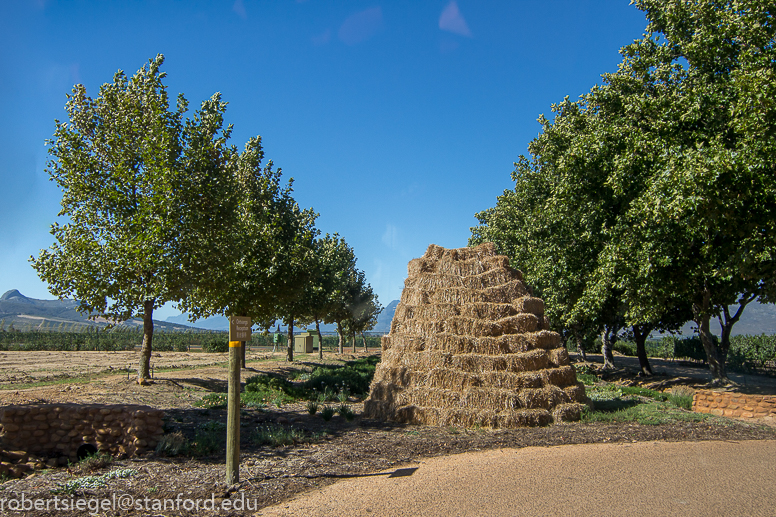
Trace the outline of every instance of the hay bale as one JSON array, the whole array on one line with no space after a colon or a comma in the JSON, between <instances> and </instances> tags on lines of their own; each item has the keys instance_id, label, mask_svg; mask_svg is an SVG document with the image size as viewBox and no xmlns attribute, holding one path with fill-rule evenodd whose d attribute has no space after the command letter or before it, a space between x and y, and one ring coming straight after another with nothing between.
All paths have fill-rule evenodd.
<instances>
[{"instance_id":1,"label":"hay bale","mask_svg":"<svg viewBox=\"0 0 776 517\"><path fill-rule=\"evenodd\" d=\"M504 427L548 424L554 419L564 421L579 414L578 407L587 401L583 386L576 381L576 375L558 334L550 331L542 300L532 296L532 290L522 282L522 273L511 268L507 257L497 255L492 243L478 247L448 250L431 244L424 256L410 262L404 290L393 320L390 334L382 339L383 358L375 373L369 397L365 403L365 414L370 417L417 424Z\"/></svg>"}]
</instances>

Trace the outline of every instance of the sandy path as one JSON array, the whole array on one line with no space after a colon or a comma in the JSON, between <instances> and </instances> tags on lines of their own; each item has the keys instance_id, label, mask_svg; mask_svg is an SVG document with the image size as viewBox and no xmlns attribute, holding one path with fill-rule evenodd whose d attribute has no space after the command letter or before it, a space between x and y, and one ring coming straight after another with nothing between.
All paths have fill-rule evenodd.
<instances>
[{"instance_id":1,"label":"sandy path","mask_svg":"<svg viewBox=\"0 0 776 517\"><path fill-rule=\"evenodd\" d=\"M776 441L743 441L739 442L659 442L624 444L598 444L544 448L504 449L433 458L397 471L349 479L259 512L263 516L355 516L359 515L444 517L459 516L619 516L623 515L656 516L705 516L712 515L776 516L776 504L773 497L776 484Z\"/></svg>"}]
</instances>

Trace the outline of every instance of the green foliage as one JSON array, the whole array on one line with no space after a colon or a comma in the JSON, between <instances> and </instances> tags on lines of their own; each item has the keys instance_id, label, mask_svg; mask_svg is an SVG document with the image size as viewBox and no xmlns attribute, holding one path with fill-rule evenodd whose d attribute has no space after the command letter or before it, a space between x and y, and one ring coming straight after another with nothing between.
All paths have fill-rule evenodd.
<instances>
[{"instance_id":1,"label":"green foliage","mask_svg":"<svg viewBox=\"0 0 776 517\"><path fill-rule=\"evenodd\" d=\"M335 408L332 407L327 405L320 411L321 418L325 421L330 421L333 416L334 416L336 412Z\"/></svg>"},{"instance_id":2,"label":"green foliage","mask_svg":"<svg viewBox=\"0 0 776 517\"><path fill-rule=\"evenodd\" d=\"M351 421L355 418L355 414L349 405L342 403L336 410L338 414L346 419L347 421Z\"/></svg>"},{"instance_id":3,"label":"green foliage","mask_svg":"<svg viewBox=\"0 0 776 517\"><path fill-rule=\"evenodd\" d=\"M472 229L471 245L490 240L524 272L528 283L537 287L552 321L577 336L591 329L598 332L620 315L643 336L650 327L673 329L690 310L697 323L715 379L724 380L729 331L741 314L727 308L737 302L740 309L759 296L766 300L776 295L776 211L776 110L776 76L772 64L776 60L775 29L769 4L758 0L711 2L699 0L634 0L650 22L644 37L621 49L623 59L616 73L604 74L602 84L572 103L568 98L552 107L554 120L539 118L543 132L529 145L531 159L520 156L513 174L515 189L499 197L496 206L476 215L481 225ZM712 341L708 322L719 314L726 327L718 344Z\"/></svg>"},{"instance_id":4,"label":"green foliage","mask_svg":"<svg viewBox=\"0 0 776 517\"><path fill-rule=\"evenodd\" d=\"M311 391L315 389L321 392L328 390L332 392L339 392L347 390L353 395L361 397L367 396L376 365L379 361L379 357L375 356L365 358L347 362L344 366L324 367L317 367L311 373L309 378L304 384L304 388Z\"/></svg>"},{"instance_id":5,"label":"green foliage","mask_svg":"<svg viewBox=\"0 0 776 517\"><path fill-rule=\"evenodd\" d=\"M306 407L308 414L312 415L316 414L320 406L319 402L316 400L310 400L309 402L308 400Z\"/></svg>"},{"instance_id":6,"label":"green foliage","mask_svg":"<svg viewBox=\"0 0 776 517\"><path fill-rule=\"evenodd\" d=\"M728 359L729 363L732 368L744 370L750 370L754 368L764 368L770 365L772 369L776 364L776 335L767 335L763 334L758 336L744 335L735 336L731 338L731 344Z\"/></svg>"},{"instance_id":7,"label":"green foliage","mask_svg":"<svg viewBox=\"0 0 776 517\"><path fill-rule=\"evenodd\" d=\"M130 477L138 473L133 469L118 469L100 476L87 476L75 478L63 483L58 484L57 488L50 491L54 494L66 494L72 496L82 494L86 489L91 490L103 488L107 486L107 482L113 479L122 479Z\"/></svg>"},{"instance_id":8,"label":"green foliage","mask_svg":"<svg viewBox=\"0 0 776 517\"><path fill-rule=\"evenodd\" d=\"M129 79L121 70L114 75L113 82L102 85L98 98L88 97L84 85L75 85L67 101L68 122L57 122L54 137L48 142L51 158L46 171L63 192L60 215L67 222L51 225L55 243L31 262L56 297L78 299L81 311L123 321L140 314L146 321L141 377L147 377L153 331L149 324L154 310L169 301L180 301L188 296L194 286L223 265L226 256L212 252L212 245L227 239L235 217L233 197L239 192L235 181L236 151L226 145L232 129L223 127L223 116L226 106L217 94L205 101L191 119L184 119L188 104L182 94L178 96L176 109L171 111L161 66L165 58L160 54Z\"/></svg>"},{"instance_id":9,"label":"green foliage","mask_svg":"<svg viewBox=\"0 0 776 517\"><path fill-rule=\"evenodd\" d=\"M309 435L303 430L291 427L286 427L275 424L267 424L256 427L251 433L250 440L256 446L268 445L275 447L295 445L301 443L310 443L317 440L317 435Z\"/></svg>"},{"instance_id":10,"label":"green foliage","mask_svg":"<svg viewBox=\"0 0 776 517\"><path fill-rule=\"evenodd\" d=\"M156 454L164 456L176 456L186 452L189 446L188 442L184 436L180 431L163 435L157 444L155 450Z\"/></svg>"},{"instance_id":11,"label":"green foliage","mask_svg":"<svg viewBox=\"0 0 776 517\"><path fill-rule=\"evenodd\" d=\"M211 420L197 427L194 439L189 447L189 453L196 456L206 456L224 450L226 445L226 424L221 422Z\"/></svg>"}]
</instances>

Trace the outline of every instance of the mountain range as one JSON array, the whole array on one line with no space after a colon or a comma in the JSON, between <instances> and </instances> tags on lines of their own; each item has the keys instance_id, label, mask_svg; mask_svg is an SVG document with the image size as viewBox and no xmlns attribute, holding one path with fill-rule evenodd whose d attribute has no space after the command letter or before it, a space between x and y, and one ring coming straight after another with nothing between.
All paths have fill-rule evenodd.
<instances>
[{"instance_id":1,"label":"mountain range","mask_svg":"<svg viewBox=\"0 0 776 517\"><path fill-rule=\"evenodd\" d=\"M16 289L12 289L0 296L0 328L7 330L11 325L18 330L46 329L51 330L74 330L89 326L105 327L108 323L105 319L92 320L77 310L78 302L74 300L42 300L30 298L23 295ZM745 334L755 335L764 334L776 334L776 305L753 302L746 307L739 322L733 327L732 335ZM162 331L182 331L194 329L213 330L228 330L228 319L222 316L214 316L189 323L186 313L176 316L169 317L164 321L154 320L155 329ZM375 327L371 332L388 333L399 300L393 300L380 313ZM121 325L142 328L142 319L136 318L125 322ZM682 335L692 335L695 324L689 321L682 329ZM337 327L333 324L321 325L322 332L335 332ZM712 319L712 329L716 331L718 327Z\"/></svg>"}]
</instances>

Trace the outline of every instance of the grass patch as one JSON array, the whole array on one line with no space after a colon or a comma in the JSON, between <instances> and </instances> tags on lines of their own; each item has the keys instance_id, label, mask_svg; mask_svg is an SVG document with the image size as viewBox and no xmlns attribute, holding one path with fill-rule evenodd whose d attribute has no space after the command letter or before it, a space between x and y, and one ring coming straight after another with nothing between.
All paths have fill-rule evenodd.
<instances>
[{"instance_id":1,"label":"grass patch","mask_svg":"<svg viewBox=\"0 0 776 517\"><path fill-rule=\"evenodd\" d=\"M582 422L599 422L612 423L635 422L644 425L658 425L673 422L696 422L708 419L708 415L686 411L669 402L658 402L640 403L635 400L615 400L595 403L595 409L583 411Z\"/></svg>"},{"instance_id":2,"label":"grass patch","mask_svg":"<svg viewBox=\"0 0 776 517\"><path fill-rule=\"evenodd\" d=\"M634 422L645 425L657 425L671 422L700 421L707 419L708 415L691 412L692 396L678 390L676 394L668 394L644 388L631 386L621 386L600 381L592 386L586 386L586 393L593 402L594 408L583 411L582 422L605 422L609 423Z\"/></svg>"},{"instance_id":3,"label":"grass patch","mask_svg":"<svg viewBox=\"0 0 776 517\"><path fill-rule=\"evenodd\" d=\"M303 443L311 443L318 440L321 436L316 434L310 435L306 434L304 430L290 427L290 428L275 424L267 424L255 428L251 434L250 439L253 444L258 446L267 445L274 447L287 446Z\"/></svg>"}]
</instances>

